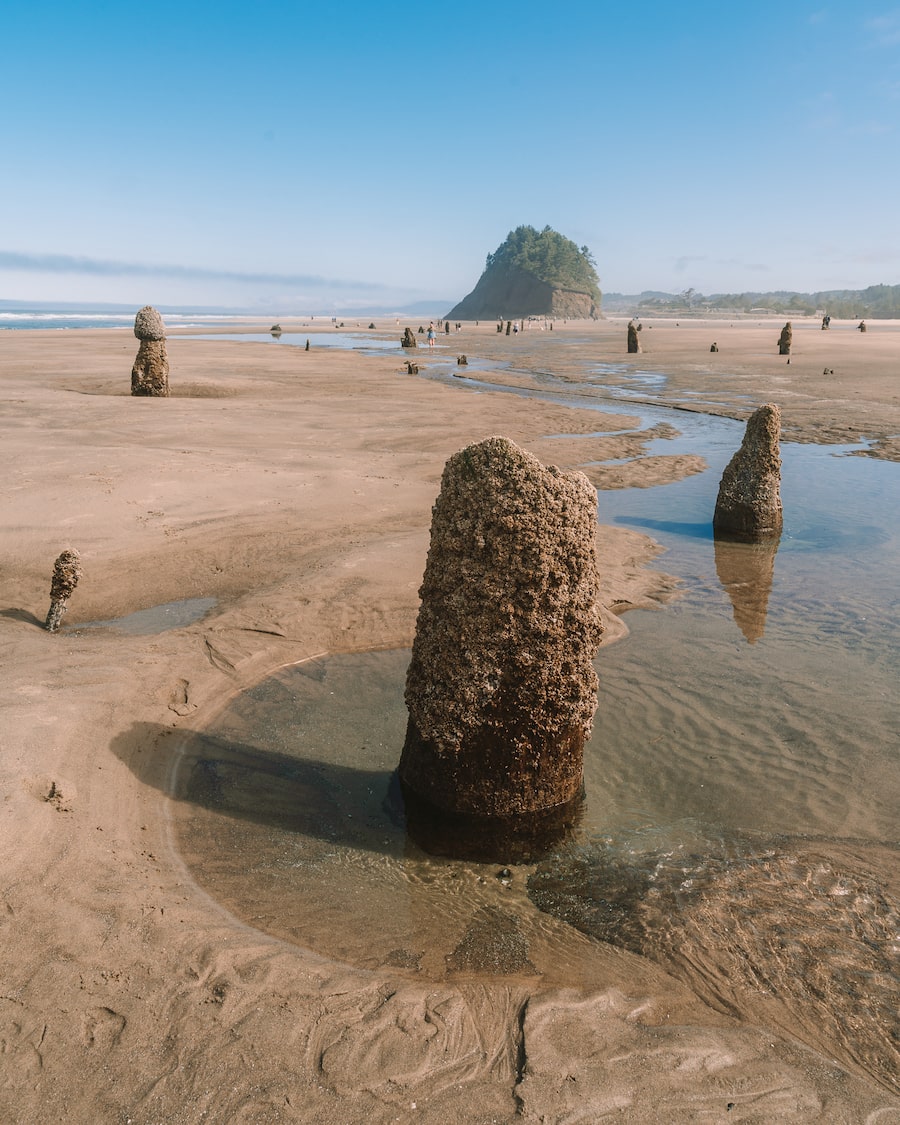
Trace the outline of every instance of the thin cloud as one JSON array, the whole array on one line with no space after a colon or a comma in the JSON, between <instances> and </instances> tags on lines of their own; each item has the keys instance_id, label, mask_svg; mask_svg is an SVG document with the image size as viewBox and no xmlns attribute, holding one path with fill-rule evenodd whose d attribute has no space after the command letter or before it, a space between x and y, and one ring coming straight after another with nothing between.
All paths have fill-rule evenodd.
<instances>
[{"instance_id":1,"label":"thin cloud","mask_svg":"<svg viewBox=\"0 0 900 1125\"><path fill-rule=\"evenodd\" d=\"M674 270L678 273L683 273L689 268L693 268L699 263L704 263L709 259L704 255L683 255L676 258L674 265Z\"/></svg>"},{"instance_id":2,"label":"thin cloud","mask_svg":"<svg viewBox=\"0 0 900 1125\"><path fill-rule=\"evenodd\" d=\"M876 46L889 47L900 45L900 11L895 11L879 17L875 17L865 21L864 26L871 36Z\"/></svg>"},{"instance_id":3,"label":"thin cloud","mask_svg":"<svg viewBox=\"0 0 900 1125\"><path fill-rule=\"evenodd\" d=\"M374 292L386 289L382 284L353 280L328 278L314 275L263 273L208 269L200 267L123 262L55 254L32 254L0 250L0 269L61 274L78 274L105 277L163 277L182 280L225 281L252 284L306 286L344 289L349 288Z\"/></svg>"}]
</instances>

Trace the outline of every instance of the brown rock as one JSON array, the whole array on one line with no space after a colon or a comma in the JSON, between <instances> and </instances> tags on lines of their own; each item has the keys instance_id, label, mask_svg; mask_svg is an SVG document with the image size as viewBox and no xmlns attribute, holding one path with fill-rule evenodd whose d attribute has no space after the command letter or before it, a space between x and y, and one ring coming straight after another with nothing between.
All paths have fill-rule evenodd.
<instances>
[{"instance_id":1,"label":"brown rock","mask_svg":"<svg viewBox=\"0 0 900 1125\"><path fill-rule=\"evenodd\" d=\"M725 469L720 484L713 522L715 533L724 537L752 541L779 536L782 529L783 517L780 493L780 408L774 404L766 404L755 411L748 421L742 444Z\"/></svg>"},{"instance_id":2,"label":"brown rock","mask_svg":"<svg viewBox=\"0 0 900 1125\"><path fill-rule=\"evenodd\" d=\"M597 679L592 663L601 635L595 550L596 494L583 474L545 466L504 437L493 437L459 451L446 464L432 522L431 539L406 690L409 724L398 773L404 789L440 811L478 818L517 818L565 807L581 799L583 744L590 733L597 700Z\"/></svg>"},{"instance_id":3,"label":"brown rock","mask_svg":"<svg viewBox=\"0 0 900 1125\"><path fill-rule=\"evenodd\" d=\"M518 318L533 316L549 316L561 319L597 318L601 315L599 298L595 300L589 293L558 288L530 273L515 268L503 267L486 270L473 291L447 313L447 319L451 321L491 319L502 314Z\"/></svg>"}]
</instances>

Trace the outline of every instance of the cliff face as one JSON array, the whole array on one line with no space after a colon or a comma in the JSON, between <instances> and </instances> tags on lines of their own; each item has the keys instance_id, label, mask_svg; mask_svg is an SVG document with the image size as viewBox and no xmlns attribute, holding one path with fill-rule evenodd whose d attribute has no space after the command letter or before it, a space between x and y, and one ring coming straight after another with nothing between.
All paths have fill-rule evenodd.
<instances>
[{"instance_id":1,"label":"cliff face","mask_svg":"<svg viewBox=\"0 0 900 1125\"><path fill-rule=\"evenodd\" d=\"M597 318L601 312L589 294L554 287L532 274L517 268L500 265L487 268L471 293L445 315L448 320L517 319L532 316L549 316L559 318Z\"/></svg>"}]
</instances>

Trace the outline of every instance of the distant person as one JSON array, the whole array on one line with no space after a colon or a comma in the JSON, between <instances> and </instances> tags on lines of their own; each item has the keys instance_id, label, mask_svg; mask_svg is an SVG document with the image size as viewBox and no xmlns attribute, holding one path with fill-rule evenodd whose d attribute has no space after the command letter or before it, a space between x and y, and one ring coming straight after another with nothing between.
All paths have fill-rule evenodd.
<instances>
[{"instance_id":1,"label":"distant person","mask_svg":"<svg viewBox=\"0 0 900 1125\"><path fill-rule=\"evenodd\" d=\"M434 348L436 335L433 321L430 322L427 334L428 347Z\"/></svg>"}]
</instances>

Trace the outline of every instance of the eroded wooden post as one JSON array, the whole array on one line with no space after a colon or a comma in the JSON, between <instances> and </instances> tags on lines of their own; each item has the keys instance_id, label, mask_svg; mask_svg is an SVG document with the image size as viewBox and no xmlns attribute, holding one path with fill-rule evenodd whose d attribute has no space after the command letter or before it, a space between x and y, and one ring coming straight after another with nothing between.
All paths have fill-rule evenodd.
<instances>
[{"instance_id":1,"label":"eroded wooden post","mask_svg":"<svg viewBox=\"0 0 900 1125\"><path fill-rule=\"evenodd\" d=\"M44 627L50 632L58 631L62 617L67 609L68 601L83 574L79 553L73 549L65 549L57 558L54 565L50 594L51 602Z\"/></svg>"},{"instance_id":2,"label":"eroded wooden post","mask_svg":"<svg viewBox=\"0 0 900 1125\"><path fill-rule=\"evenodd\" d=\"M599 579L595 554L596 492L583 474L545 466L504 437L493 437L459 451L446 464L432 522L431 539L406 690L409 721L399 771L411 824L430 827L441 814L468 820L457 832L521 834L533 826L564 823L582 799L583 746L590 733L597 702L597 678L592 662L600 642Z\"/></svg>"}]
</instances>

